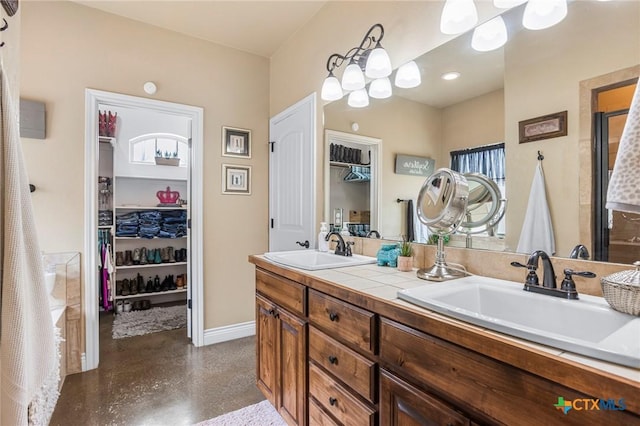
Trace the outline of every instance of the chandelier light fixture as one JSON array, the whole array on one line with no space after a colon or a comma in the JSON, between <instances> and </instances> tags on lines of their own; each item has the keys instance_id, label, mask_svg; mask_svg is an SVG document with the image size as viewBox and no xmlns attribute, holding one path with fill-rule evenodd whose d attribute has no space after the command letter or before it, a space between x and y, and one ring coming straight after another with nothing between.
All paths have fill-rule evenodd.
<instances>
[{"instance_id":1,"label":"chandelier light fixture","mask_svg":"<svg viewBox=\"0 0 640 426\"><path fill-rule=\"evenodd\" d=\"M548 28L562 21L567 16L567 0L529 0L525 8L522 22L524 27L531 30L538 30Z\"/></svg>"},{"instance_id":2,"label":"chandelier light fixture","mask_svg":"<svg viewBox=\"0 0 640 426\"><path fill-rule=\"evenodd\" d=\"M389 77L392 72L391 62L387 53L381 44L384 34L384 27L379 23L374 25L368 30L359 46L353 47L343 55L335 53L328 58L326 67L329 74L324 81L321 93L321 99L328 101L334 101L342 98L345 91L349 93L348 102L349 106L359 108L369 106L369 97L380 99L389 98L392 94L392 87ZM396 76L395 84L399 87L414 87L420 84L420 73L414 62L415 71L408 77L402 78L399 85L398 75L404 67L400 67ZM333 73L345 63L347 63L340 81ZM367 79L370 79L368 94L366 89ZM415 75L417 71L417 84Z\"/></svg>"},{"instance_id":3,"label":"chandelier light fixture","mask_svg":"<svg viewBox=\"0 0 640 426\"><path fill-rule=\"evenodd\" d=\"M489 21L475 28L472 37L471 45L474 50L484 52L497 49L504 45L507 41L507 29L504 21L501 16L497 16Z\"/></svg>"},{"instance_id":4,"label":"chandelier light fixture","mask_svg":"<svg viewBox=\"0 0 640 426\"><path fill-rule=\"evenodd\" d=\"M473 0L446 0L441 16L440 27L442 33L453 35L465 32L473 28L478 23L478 16L476 7Z\"/></svg>"}]
</instances>

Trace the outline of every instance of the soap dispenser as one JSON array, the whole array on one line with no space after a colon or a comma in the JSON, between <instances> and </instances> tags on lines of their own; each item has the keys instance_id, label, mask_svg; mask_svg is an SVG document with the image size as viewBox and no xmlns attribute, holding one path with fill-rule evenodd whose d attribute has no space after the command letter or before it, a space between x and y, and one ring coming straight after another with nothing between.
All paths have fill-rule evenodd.
<instances>
[{"instance_id":1,"label":"soap dispenser","mask_svg":"<svg viewBox=\"0 0 640 426\"><path fill-rule=\"evenodd\" d=\"M340 231L340 235L344 237L348 237L352 235L351 234L348 227L349 223L350 222L343 222L342 230Z\"/></svg>"},{"instance_id":2,"label":"soap dispenser","mask_svg":"<svg viewBox=\"0 0 640 426\"><path fill-rule=\"evenodd\" d=\"M327 223L325 222L321 222L320 233L319 231L318 238L318 251L323 252L327 252L329 249L329 242L325 240L328 232Z\"/></svg>"}]
</instances>

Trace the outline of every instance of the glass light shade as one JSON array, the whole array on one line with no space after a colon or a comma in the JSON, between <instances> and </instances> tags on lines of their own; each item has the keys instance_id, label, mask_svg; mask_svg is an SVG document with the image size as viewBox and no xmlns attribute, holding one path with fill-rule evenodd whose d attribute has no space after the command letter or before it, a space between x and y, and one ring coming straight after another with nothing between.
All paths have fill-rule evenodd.
<instances>
[{"instance_id":1,"label":"glass light shade","mask_svg":"<svg viewBox=\"0 0 640 426\"><path fill-rule=\"evenodd\" d=\"M489 21L475 28L472 38L471 45L474 50L484 52L494 50L499 48L507 42L507 31L505 23L501 16L497 16Z\"/></svg>"},{"instance_id":2,"label":"glass light shade","mask_svg":"<svg viewBox=\"0 0 640 426\"><path fill-rule=\"evenodd\" d=\"M384 99L390 97L392 94L392 90L391 83L388 77L384 77L373 80L370 84L369 91L369 96L373 98L380 99Z\"/></svg>"},{"instance_id":3,"label":"glass light shade","mask_svg":"<svg viewBox=\"0 0 640 426\"><path fill-rule=\"evenodd\" d=\"M531 30L538 30L548 28L562 21L567 16L567 4L566 0L529 0L525 8L522 22L524 27Z\"/></svg>"},{"instance_id":4,"label":"glass light shade","mask_svg":"<svg viewBox=\"0 0 640 426\"><path fill-rule=\"evenodd\" d=\"M350 90L350 91L362 89L365 87L365 80L364 75L358 65L354 63L350 63L346 68L343 74L342 79L342 88L345 90Z\"/></svg>"},{"instance_id":5,"label":"glass light shade","mask_svg":"<svg viewBox=\"0 0 640 426\"><path fill-rule=\"evenodd\" d=\"M348 105L355 108L361 108L365 107L369 105L369 97L365 89L356 90L350 93L348 99Z\"/></svg>"},{"instance_id":6,"label":"glass light shade","mask_svg":"<svg viewBox=\"0 0 640 426\"><path fill-rule=\"evenodd\" d=\"M524 3L528 0L493 0L493 3L496 8L509 9Z\"/></svg>"},{"instance_id":7,"label":"glass light shade","mask_svg":"<svg viewBox=\"0 0 640 426\"><path fill-rule=\"evenodd\" d=\"M477 10L473 1L474 0L446 0L441 16L440 27L441 32L445 34L459 34L471 29L475 26L478 20Z\"/></svg>"},{"instance_id":8,"label":"glass light shade","mask_svg":"<svg viewBox=\"0 0 640 426\"><path fill-rule=\"evenodd\" d=\"M391 74L392 70L390 59L384 48L380 47L377 47L370 52L366 62L365 73L366 76L373 79L387 77Z\"/></svg>"},{"instance_id":9,"label":"glass light shade","mask_svg":"<svg viewBox=\"0 0 640 426\"><path fill-rule=\"evenodd\" d=\"M419 86L421 83L421 76L420 71L415 61L411 61L398 68L396 74L394 83L396 87L403 88L411 88Z\"/></svg>"},{"instance_id":10,"label":"glass light shade","mask_svg":"<svg viewBox=\"0 0 640 426\"><path fill-rule=\"evenodd\" d=\"M339 80L331 73L324 81L322 86L321 97L323 100L330 101L334 101L342 98L343 92Z\"/></svg>"}]
</instances>

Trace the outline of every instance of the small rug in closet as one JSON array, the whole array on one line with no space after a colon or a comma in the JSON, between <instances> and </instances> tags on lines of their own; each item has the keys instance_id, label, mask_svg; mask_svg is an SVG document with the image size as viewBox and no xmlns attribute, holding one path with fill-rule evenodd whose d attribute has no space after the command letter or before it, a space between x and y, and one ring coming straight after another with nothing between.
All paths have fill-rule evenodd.
<instances>
[{"instance_id":1,"label":"small rug in closet","mask_svg":"<svg viewBox=\"0 0 640 426\"><path fill-rule=\"evenodd\" d=\"M196 426L287 426L284 420L267 400L259 403L245 407L241 409L231 412L222 415L197 424Z\"/></svg>"},{"instance_id":2,"label":"small rug in closet","mask_svg":"<svg viewBox=\"0 0 640 426\"><path fill-rule=\"evenodd\" d=\"M187 310L186 305L179 305L181 306L158 307L145 310L125 312L116 315L113 322L112 331L112 338L117 339L142 335L181 328L185 328L187 324L186 316Z\"/></svg>"}]
</instances>

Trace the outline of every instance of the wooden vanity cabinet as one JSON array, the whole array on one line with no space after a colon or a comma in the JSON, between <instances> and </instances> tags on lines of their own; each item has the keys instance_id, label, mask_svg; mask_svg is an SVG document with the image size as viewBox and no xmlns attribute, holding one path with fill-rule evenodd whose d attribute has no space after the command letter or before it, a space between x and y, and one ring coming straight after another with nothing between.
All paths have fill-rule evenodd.
<instances>
[{"instance_id":1,"label":"wooden vanity cabinet","mask_svg":"<svg viewBox=\"0 0 640 426\"><path fill-rule=\"evenodd\" d=\"M306 288L299 284L259 271L256 275L258 292L256 296L256 362L257 386L289 425L307 425L307 325L304 315ZM297 314L292 313L271 299L277 299L284 304L294 308L299 307Z\"/></svg>"}]
</instances>

